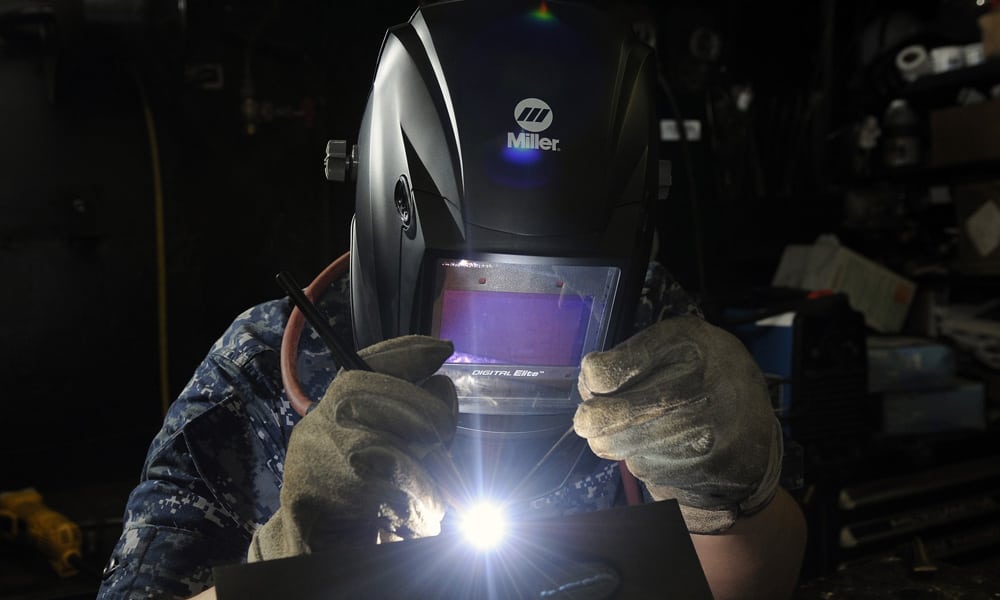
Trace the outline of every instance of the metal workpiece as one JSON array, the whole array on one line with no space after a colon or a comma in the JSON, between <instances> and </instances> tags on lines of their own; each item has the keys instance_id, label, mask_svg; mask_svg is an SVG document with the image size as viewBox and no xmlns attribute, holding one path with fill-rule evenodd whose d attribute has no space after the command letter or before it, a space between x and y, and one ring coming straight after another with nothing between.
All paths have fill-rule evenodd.
<instances>
[{"instance_id":1,"label":"metal workpiece","mask_svg":"<svg viewBox=\"0 0 1000 600\"><path fill-rule=\"evenodd\" d=\"M277 560L218 567L214 570L219 600L253 597L298 600L349 598L463 598L475 600L541 599L576 600L670 598L709 600L712 596L675 500L550 518L512 522L504 543L485 552L471 548L461 536L449 534L377 545L354 546Z\"/></svg>"}]
</instances>

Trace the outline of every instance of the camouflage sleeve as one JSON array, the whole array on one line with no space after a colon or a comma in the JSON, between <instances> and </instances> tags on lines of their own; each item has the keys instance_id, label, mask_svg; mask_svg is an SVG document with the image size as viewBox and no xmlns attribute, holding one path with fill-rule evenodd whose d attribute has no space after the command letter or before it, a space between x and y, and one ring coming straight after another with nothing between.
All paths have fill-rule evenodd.
<instances>
[{"instance_id":1,"label":"camouflage sleeve","mask_svg":"<svg viewBox=\"0 0 1000 600\"><path fill-rule=\"evenodd\" d=\"M189 453L183 449L183 437L179 437L171 447L152 459L147 467L145 478L133 491L127 505L125 528L106 567L98 598L102 600L142 598L188 598L212 585L212 566L239 562L249 543L249 538L199 479Z\"/></svg>"},{"instance_id":2,"label":"camouflage sleeve","mask_svg":"<svg viewBox=\"0 0 1000 600\"><path fill-rule=\"evenodd\" d=\"M188 598L213 585L212 567L244 561L253 530L277 511L287 438L297 418L281 391L278 349L288 312L287 301L261 304L240 316L214 346L169 411L162 428L151 444L139 485L132 492L126 505L124 530L110 558L98 596L99 600L146 598Z\"/></svg>"}]
</instances>

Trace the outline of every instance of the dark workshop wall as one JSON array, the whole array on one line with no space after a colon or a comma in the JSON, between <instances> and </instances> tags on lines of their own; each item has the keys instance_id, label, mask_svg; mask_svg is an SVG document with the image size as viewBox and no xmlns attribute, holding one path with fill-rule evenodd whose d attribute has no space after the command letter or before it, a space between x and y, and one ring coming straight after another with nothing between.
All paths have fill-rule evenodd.
<instances>
[{"instance_id":1,"label":"dark workshop wall","mask_svg":"<svg viewBox=\"0 0 1000 600\"><path fill-rule=\"evenodd\" d=\"M147 111L154 124L164 210L169 399L176 397L211 344L233 318L251 304L281 295L273 276L284 268L306 282L346 249L353 198L322 177L326 139L355 136L385 27L408 18L415 2L372 2L348 11L330 2L192 2L181 28L162 3L148 2L149 15L64 13L67 2L46 21L44 14L25 24L2 21L5 35L0 46L0 278L0 311L5 317L0 348L0 460L0 489L32 484L47 489L137 477L146 449L162 419L153 166Z\"/></svg>"},{"instance_id":2,"label":"dark workshop wall","mask_svg":"<svg viewBox=\"0 0 1000 600\"><path fill-rule=\"evenodd\" d=\"M0 310L4 317L0 364L0 414L4 488L39 480L60 482L136 462L126 458L151 431L156 413L156 366L152 199L148 152L142 117L134 87L120 70L97 68L92 64L59 64L75 73L54 82L54 60L31 53L9 52L0 61L0 271L3 279Z\"/></svg>"}]
</instances>

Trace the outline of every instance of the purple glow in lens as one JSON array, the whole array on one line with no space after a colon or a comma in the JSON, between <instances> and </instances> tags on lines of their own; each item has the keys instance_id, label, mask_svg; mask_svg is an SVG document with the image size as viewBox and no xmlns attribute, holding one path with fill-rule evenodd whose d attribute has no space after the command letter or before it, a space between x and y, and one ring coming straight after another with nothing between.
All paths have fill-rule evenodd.
<instances>
[{"instance_id":1,"label":"purple glow in lens","mask_svg":"<svg viewBox=\"0 0 1000 600\"><path fill-rule=\"evenodd\" d=\"M457 351L448 363L503 363L521 365L578 366L581 356L593 303L593 297L540 293L452 290L447 290L443 294L439 337L452 340Z\"/></svg>"}]
</instances>

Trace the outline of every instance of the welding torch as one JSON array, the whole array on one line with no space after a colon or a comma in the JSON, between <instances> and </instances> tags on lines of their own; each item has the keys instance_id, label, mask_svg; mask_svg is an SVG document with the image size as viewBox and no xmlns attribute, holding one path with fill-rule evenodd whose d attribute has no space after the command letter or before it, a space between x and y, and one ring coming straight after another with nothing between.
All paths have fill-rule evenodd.
<instances>
[{"instance_id":1,"label":"welding torch","mask_svg":"<svg viewBox=\"0 0 1000 600\"><path fill-rule=\"evenodd\" d=\"M276 276L276 280L317 333L328 349L336 363L345 370L374 371L360 356L354 349L340 338L320 311L304 293L290 273L281 270ZM470 497L460 473L443 441L439 441L422 461L437 484L445 502L457 510L461 510L470 504Z\"/></svg>"}]
</instances>

